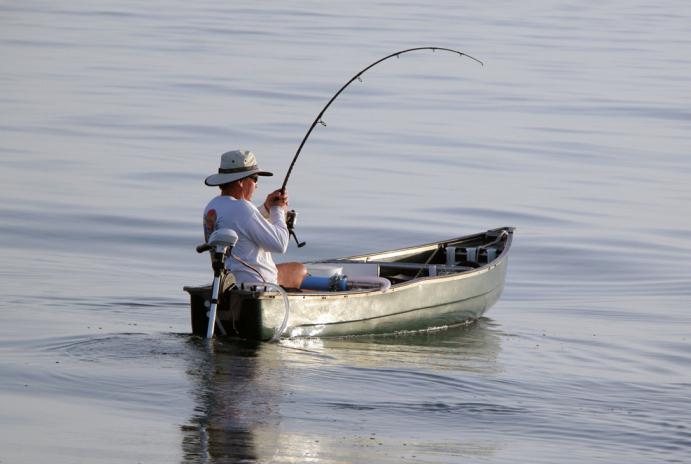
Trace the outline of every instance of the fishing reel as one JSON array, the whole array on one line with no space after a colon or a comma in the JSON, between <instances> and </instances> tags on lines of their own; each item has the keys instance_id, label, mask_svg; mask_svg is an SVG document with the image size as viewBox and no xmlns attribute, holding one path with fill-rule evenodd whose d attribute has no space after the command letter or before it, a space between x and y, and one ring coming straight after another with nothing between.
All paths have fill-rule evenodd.
<instances>
[{"instance_id":1,"label":"fishing reel","mask_svg":"<svg viewBox=\"0 0 691 464\"><path fill-rule=\"evenodd\" d=\"M286 213L286 222L289 233L294 239L296 243L298 248L300 248L306 245L306 242L300 242L298 239L294 230L295 224L297 217L297 213L295 210L291 210Z\"/></svg>"}]
</instances>

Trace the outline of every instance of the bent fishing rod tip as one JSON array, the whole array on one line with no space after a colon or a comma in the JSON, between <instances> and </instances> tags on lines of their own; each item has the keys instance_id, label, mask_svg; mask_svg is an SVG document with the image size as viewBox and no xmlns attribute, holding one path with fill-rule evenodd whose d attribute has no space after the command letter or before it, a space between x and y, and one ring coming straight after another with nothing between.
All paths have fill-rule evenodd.
<instances>
[{"instance_id":1,"label":"bent fishing rod tip","mask_svg":"<svg viewBox=\"0 0 691 464\"><path fill-rule=\"evenodd\" d=\"M459 54L459 57L463 57L464 56L469 58L477 62L478 63L482 66L484 66L484 63L480 60L470 55L460 52L455 52Z\"/></svg>"}]
</instances>

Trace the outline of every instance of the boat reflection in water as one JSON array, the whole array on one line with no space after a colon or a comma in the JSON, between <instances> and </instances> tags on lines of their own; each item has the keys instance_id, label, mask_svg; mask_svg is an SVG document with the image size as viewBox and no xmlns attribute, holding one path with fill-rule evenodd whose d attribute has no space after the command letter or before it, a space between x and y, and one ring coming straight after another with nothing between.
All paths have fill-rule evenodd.
<instances>
[{"instance_id":1,"label":"boat reflection in water","mask_svg":"<svg viewBox=\"0 0 691 464\"><path fill-rule=\"evenodd\" d=\"M483 378L502 371L496 357L500 351L501 334L489 319L482 319L475 324L431 332L392 336L339 339L293 339L274 344L262 344L226 339L208 342L195 338L190 340L196 352L187 371L193 382L195 413L183 430L182 448L186 462L390 462L393 456L420 459L448 456L492 456L500 444L480 435L473 428L473 420L485 421L502 408L501 404L478 404L478 396L484 393Z\"/></svg>"}]
</instances>

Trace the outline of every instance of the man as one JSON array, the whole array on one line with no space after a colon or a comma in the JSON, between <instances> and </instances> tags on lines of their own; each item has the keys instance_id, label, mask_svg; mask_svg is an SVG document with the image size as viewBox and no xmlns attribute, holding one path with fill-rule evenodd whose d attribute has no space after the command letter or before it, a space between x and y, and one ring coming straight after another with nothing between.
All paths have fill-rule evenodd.
<instances>
[{"instance_id":1,"label":"man","mask_svg":"<svg viewBox=\"0 0 691 464\"><path fill-rule=\"evenodd\" d=\"M299 288L306 274L305 266L301 263L284 263L275 265L270 252L286 253L290 237L286 223L288 195L278 190L268 194L262 207L265 211L266 217L250 202L255 191L259 176L273 176L271 172L260 170L254 154L247 150L236 150L223 153L218 173L205 178L205 184L209 186L218 186L221 190L220 195L211 200L204 210L204 232L206 241L215 229L228 228L234 230L238 236L238 240L232 252L233 256L227 262L228 269L233 273L238 284L246 282L267 282L276 283L287 288Z\"/></svg>"}]
</instances>

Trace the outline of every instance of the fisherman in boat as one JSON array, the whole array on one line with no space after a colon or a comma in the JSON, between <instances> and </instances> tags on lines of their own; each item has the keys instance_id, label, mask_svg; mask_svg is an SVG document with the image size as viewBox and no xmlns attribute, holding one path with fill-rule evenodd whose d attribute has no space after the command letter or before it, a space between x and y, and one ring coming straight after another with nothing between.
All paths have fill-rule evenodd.
<instances>
[{"instance_id":1,"label":"fisherman in boat","mask_svg":"<svg viewBox=\"0 0 691 464\"><path fill-rule=\"evenodd\" d=\"M220 195L212 199L205 208L203 222L206 242L214 230L224 228L232 229L238 234L238 240L233 250L233 256L228 259L227 266L234 276L237 284L248 282L268 282L281 285L286 288L300 288L306 273L306 267L301 263L294 262L275 264L272 258L271 252L286 253L290 237L286 221L288 195L279 189L268 194L260 210L250 202L260 176L273 176L271 172L260 170L254 154L247 150L235 150L223 153L218 173L208 176L205 180L206 186L218 186L221 191Z\"/></svg>"}]
</instances>

